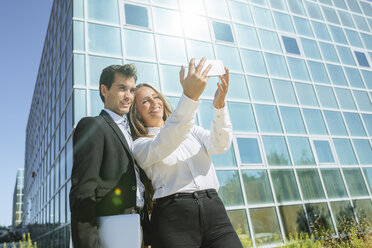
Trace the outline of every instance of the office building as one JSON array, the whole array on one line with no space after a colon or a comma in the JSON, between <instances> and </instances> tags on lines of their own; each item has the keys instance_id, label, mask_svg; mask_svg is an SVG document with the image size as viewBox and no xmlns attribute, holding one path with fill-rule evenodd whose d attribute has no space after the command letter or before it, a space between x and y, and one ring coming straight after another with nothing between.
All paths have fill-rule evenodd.
<instances>
[{"instance_id":1,"label":"office building","mask_svg":"<svg viewBox=\"0 0 372 248\"><path fill-rule=\"evenodd\" d=\"M219 192L234 226L240 235L248 235L255 245L281 245L290 234L314 232L318 228L323 228L336 236L342 234L342 218L359 224L372 219L372 22L372 7L370 1L362 0L121 0L55 0L53 6L33 98L27 130L25 177L25 208L24 223L33 227L34 236L42 247L63 247L69 242L69 221L68 194L70 186L69 178L72 164L72 135L74 127L83 116L98 115L103 106L98 91L99 74L104 67L111 64L135 63L139 72L138 82L149 82L162 91L175 106L182 92L179 83L179 69L192 58L220 59L230 70L230 87L227 102L233 126L234 136L232 148L225 154L213 157L221 187ZM211 78L202 97L196 122L208 129L212 119L212 102L218 78Z\"/></svg>"},{"instance_id":2,"label":"office building","mask_svg":"<svg viewBox=\"0 0 372 248\"><path fill-rule=\"evenodd\" d=\"M22 168L18 168L17 170L17 174L15 186L13 196L13 207L12 222L12 226L13 228L17 228L22 222L22 215L23 199L24 179L24 169Z\"/></svg>"}]
</instances>

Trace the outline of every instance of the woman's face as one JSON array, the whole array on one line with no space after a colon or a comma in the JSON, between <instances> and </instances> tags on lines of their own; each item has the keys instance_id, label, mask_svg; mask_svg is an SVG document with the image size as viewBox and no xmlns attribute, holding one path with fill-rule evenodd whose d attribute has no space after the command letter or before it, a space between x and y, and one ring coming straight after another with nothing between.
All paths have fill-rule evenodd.
<instances>
[{"instance_id":1,"label":"woman's face","mask_svg":"<svg viewBox=\"0 0 372 248\"><path fill-rule=\"evenodd\" d=\"M137 90L135 94L137 109L140 117L143 121L146 127L161 127L164 125L163 114L164 116L163 104L162 100L161 100L156 92L152 89L148 87L142 87Z\"/></svg>"}]
</instances>

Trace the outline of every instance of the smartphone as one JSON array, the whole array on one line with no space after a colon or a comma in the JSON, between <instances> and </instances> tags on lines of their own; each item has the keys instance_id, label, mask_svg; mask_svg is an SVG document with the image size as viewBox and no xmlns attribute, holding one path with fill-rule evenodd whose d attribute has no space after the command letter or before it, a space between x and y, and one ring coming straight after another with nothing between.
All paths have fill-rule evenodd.
<instances>
[{"instance_id":1,"label":"smartphone","mask_svg":"<svg viewBox=\"0 0 372 248\"><path fill-rule=\"evenodd\" d=\"M204 71L210 63L212 66L212 67L208 73L207 76L217 76L224 75L225 73L225 71L223 63L221 60L206 60L203 67L202 71ZM200 60L195 60L195 67L199 64Z\"/></svg>"}]
</instances>

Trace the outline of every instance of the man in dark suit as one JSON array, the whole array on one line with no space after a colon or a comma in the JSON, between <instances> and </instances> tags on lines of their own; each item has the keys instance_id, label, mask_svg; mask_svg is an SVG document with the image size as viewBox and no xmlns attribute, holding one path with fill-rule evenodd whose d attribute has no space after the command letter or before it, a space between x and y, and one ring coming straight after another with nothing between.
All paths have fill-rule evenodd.
<instances>
[{"instance_id":1,"label":"man in dark suit","mask_svg":"<svg viewBox=\"0 0 372 248\"><path fill-rule=\"evenodd\" d=\"M127 128L127 122L125 116L128 112L133 100L136 80L137 79L136 70L133 65L128 64L124 65L112 65L105 68L102 72L100 79L100 95L105 107L97 117L86 117L80 120L75 130L73 138L74 161L71 178L72 185L70 193L71 224L73 244L75 248L87 247L92 248L101 247L98 232L96 217L103 216L122 214L140 213L144 230L148 220L143 194L145 189L143 184L148 185L149 182L142 170L137 166L132 156L130 148L132 140Z\"/></svg>"}]
</instances>

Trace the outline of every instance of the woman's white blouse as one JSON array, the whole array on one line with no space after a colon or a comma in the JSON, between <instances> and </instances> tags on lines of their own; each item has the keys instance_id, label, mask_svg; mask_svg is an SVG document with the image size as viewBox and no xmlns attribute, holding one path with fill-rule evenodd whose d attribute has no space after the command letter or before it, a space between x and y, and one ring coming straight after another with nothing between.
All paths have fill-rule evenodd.
<instances>
[{"instance_id":1,"label":"woman's white blouse","mask_svg":"<svg viewBox=\"0 0 372 248\"><path fill-rule=\"evenodd\" d=\"M219 185L215 170L211 160L210 155L218 154L226 152L230 147L232 140L232 126L229 118L227 106L221 109L214 109L214 119L211 126L211 131L208 131L198 126L194 126L194 121L199 102L193 100L184 95L182 95L176 109L167 119L164 126L160 128L156 127L148 128L148 134L154 137L150 137L139 138L133 142L133 152L135 159L151 180L155 189L154 199L181 192L193 192L199 190L214 188L218 191Z\"/></svg>"}]
</instances>

